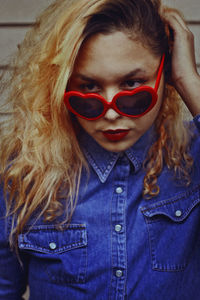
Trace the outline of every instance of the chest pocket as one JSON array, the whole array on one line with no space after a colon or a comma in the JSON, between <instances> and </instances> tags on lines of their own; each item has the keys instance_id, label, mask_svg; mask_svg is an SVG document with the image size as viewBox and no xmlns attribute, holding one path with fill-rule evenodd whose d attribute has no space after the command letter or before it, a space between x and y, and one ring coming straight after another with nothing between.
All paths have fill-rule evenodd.
<instances>
[{"instance_id":1,"label":"chest pocket","mask_svg":"<svg viewBox=\"0 0 200 300\"><path fill-rule=\"evenodd\" d=\"M87 241L86 226L82 224L72 224L68 225L63 225L57 228L55 225L44 225L34 226L22 234L19 235L18 242L18 246L21 251L25 251L28 255L30 259L29 272L35 279L51 281L51 282L63 284L68 283L84 283L86 278L87 256Z\"/></svg>"},{"instance_id":2,"label":"chest pocket","mask_svg":"<svg viewBox=\"0 0 200 300\"><path fill-rule=\"evenodd\" d=\"M200 237L200 201L199 188L198 188L169 199L161 201L151 205L142 208L142 212L146 221L149 237L150 249L152 264L152 269L160 271L180 271L185 269L188 264L197 244L197 241Z\"/></svg>"}]
</instances>

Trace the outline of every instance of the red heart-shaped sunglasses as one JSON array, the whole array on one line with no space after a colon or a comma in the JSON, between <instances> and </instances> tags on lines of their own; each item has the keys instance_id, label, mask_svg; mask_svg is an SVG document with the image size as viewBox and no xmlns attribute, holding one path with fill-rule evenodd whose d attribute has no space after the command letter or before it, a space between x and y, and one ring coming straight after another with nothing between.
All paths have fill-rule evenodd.
<instances>
[{"instance_id":1,"label":"red heart-shaped sunglasses","mask_svg":"<svg viewBox=\"0 0 200 300\"><path fill-rule=\"evenodd\" d=\"M67 107L71 112L79 117L83 118L87 120L95 120L100 118L105 115L108 109L112 108L118 113L124 116L131 117L140 117L146 114L153 108L157 101L158 96L157 93L159 86L162 74L164 63L165 55L163 54L159 68L157 77L154 89L149 86L141 86L136 88L131 91L122 91L116 94L113 98L111 102L106 101L101 95L94 93L90 93L84 94L80 92L74 91L65 92L64 97L64 101Z\"/></svg>"}]
</instances>

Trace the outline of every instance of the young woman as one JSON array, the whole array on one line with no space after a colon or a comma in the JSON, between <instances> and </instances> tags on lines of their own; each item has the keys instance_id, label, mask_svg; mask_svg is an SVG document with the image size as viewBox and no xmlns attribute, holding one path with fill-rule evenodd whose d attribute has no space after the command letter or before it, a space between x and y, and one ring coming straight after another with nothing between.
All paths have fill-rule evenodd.
<instances>
[{"instance_id":1,"label":"young woman","mask_svg":"<svg viewBox=\"0 0 200 300\"><path fill-rule=\"evenodd\" d=\"M200 79L195 66L193 37L180 15L174 10L165 8L157 0L57 0L40 16L35 26L26 36L13 63L13 72L5 88L7 96L1 111L7 114L1 125L1 152L0 253L0 299L21 299L28 283L30 290L30 299L92 299L176 300L199 299L200 271L200 190L199 183L200 169L199 156L200 142L198 130L200 130ZM189 124L181 120L182 99L195 119Z\"/></svg>"}]
</instances>

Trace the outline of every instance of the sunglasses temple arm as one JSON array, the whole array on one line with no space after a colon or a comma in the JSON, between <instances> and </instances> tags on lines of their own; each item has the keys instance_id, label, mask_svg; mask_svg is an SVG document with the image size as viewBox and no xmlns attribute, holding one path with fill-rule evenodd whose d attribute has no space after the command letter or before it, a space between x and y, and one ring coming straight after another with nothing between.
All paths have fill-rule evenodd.
<instances>
[{"instance_id":1,"label":"sunglasses temple arm","mask_svg":"<svg viewBox=\"0 0 200 300\"><path fill-rule=\"evenodd\" d=\"M165 54L163 54L159 68L157 78L154 89L155 89L156 93L159 87L160 82L163 70L165 57Z\"/></svg>"}]
</instances>

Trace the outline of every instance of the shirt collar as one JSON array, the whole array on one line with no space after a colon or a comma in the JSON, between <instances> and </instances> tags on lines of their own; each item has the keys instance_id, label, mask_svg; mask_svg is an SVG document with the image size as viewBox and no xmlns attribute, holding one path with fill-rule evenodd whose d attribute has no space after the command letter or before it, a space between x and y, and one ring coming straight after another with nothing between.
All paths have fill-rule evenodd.
<instances>
[{"instance_id":1,"label":"shirt collar","mask_svg":"<svg viewBox=\"0 0 200 300\"><path fill-rule=\"evenodd\" d=\"M146 156L148 150L154 140L155 134L152 126L134 145L122 153L111 152L106 150L99 145L92 137L88 135L85 131L81 130L80 135L80 145L89 163L94 170L98 176L100 181L103 183L106 181L109 175L116 163L118 159L121 155L126 155L134 167L135 173L141 169L143 162Z\"/></svg>"}]
</instances>

